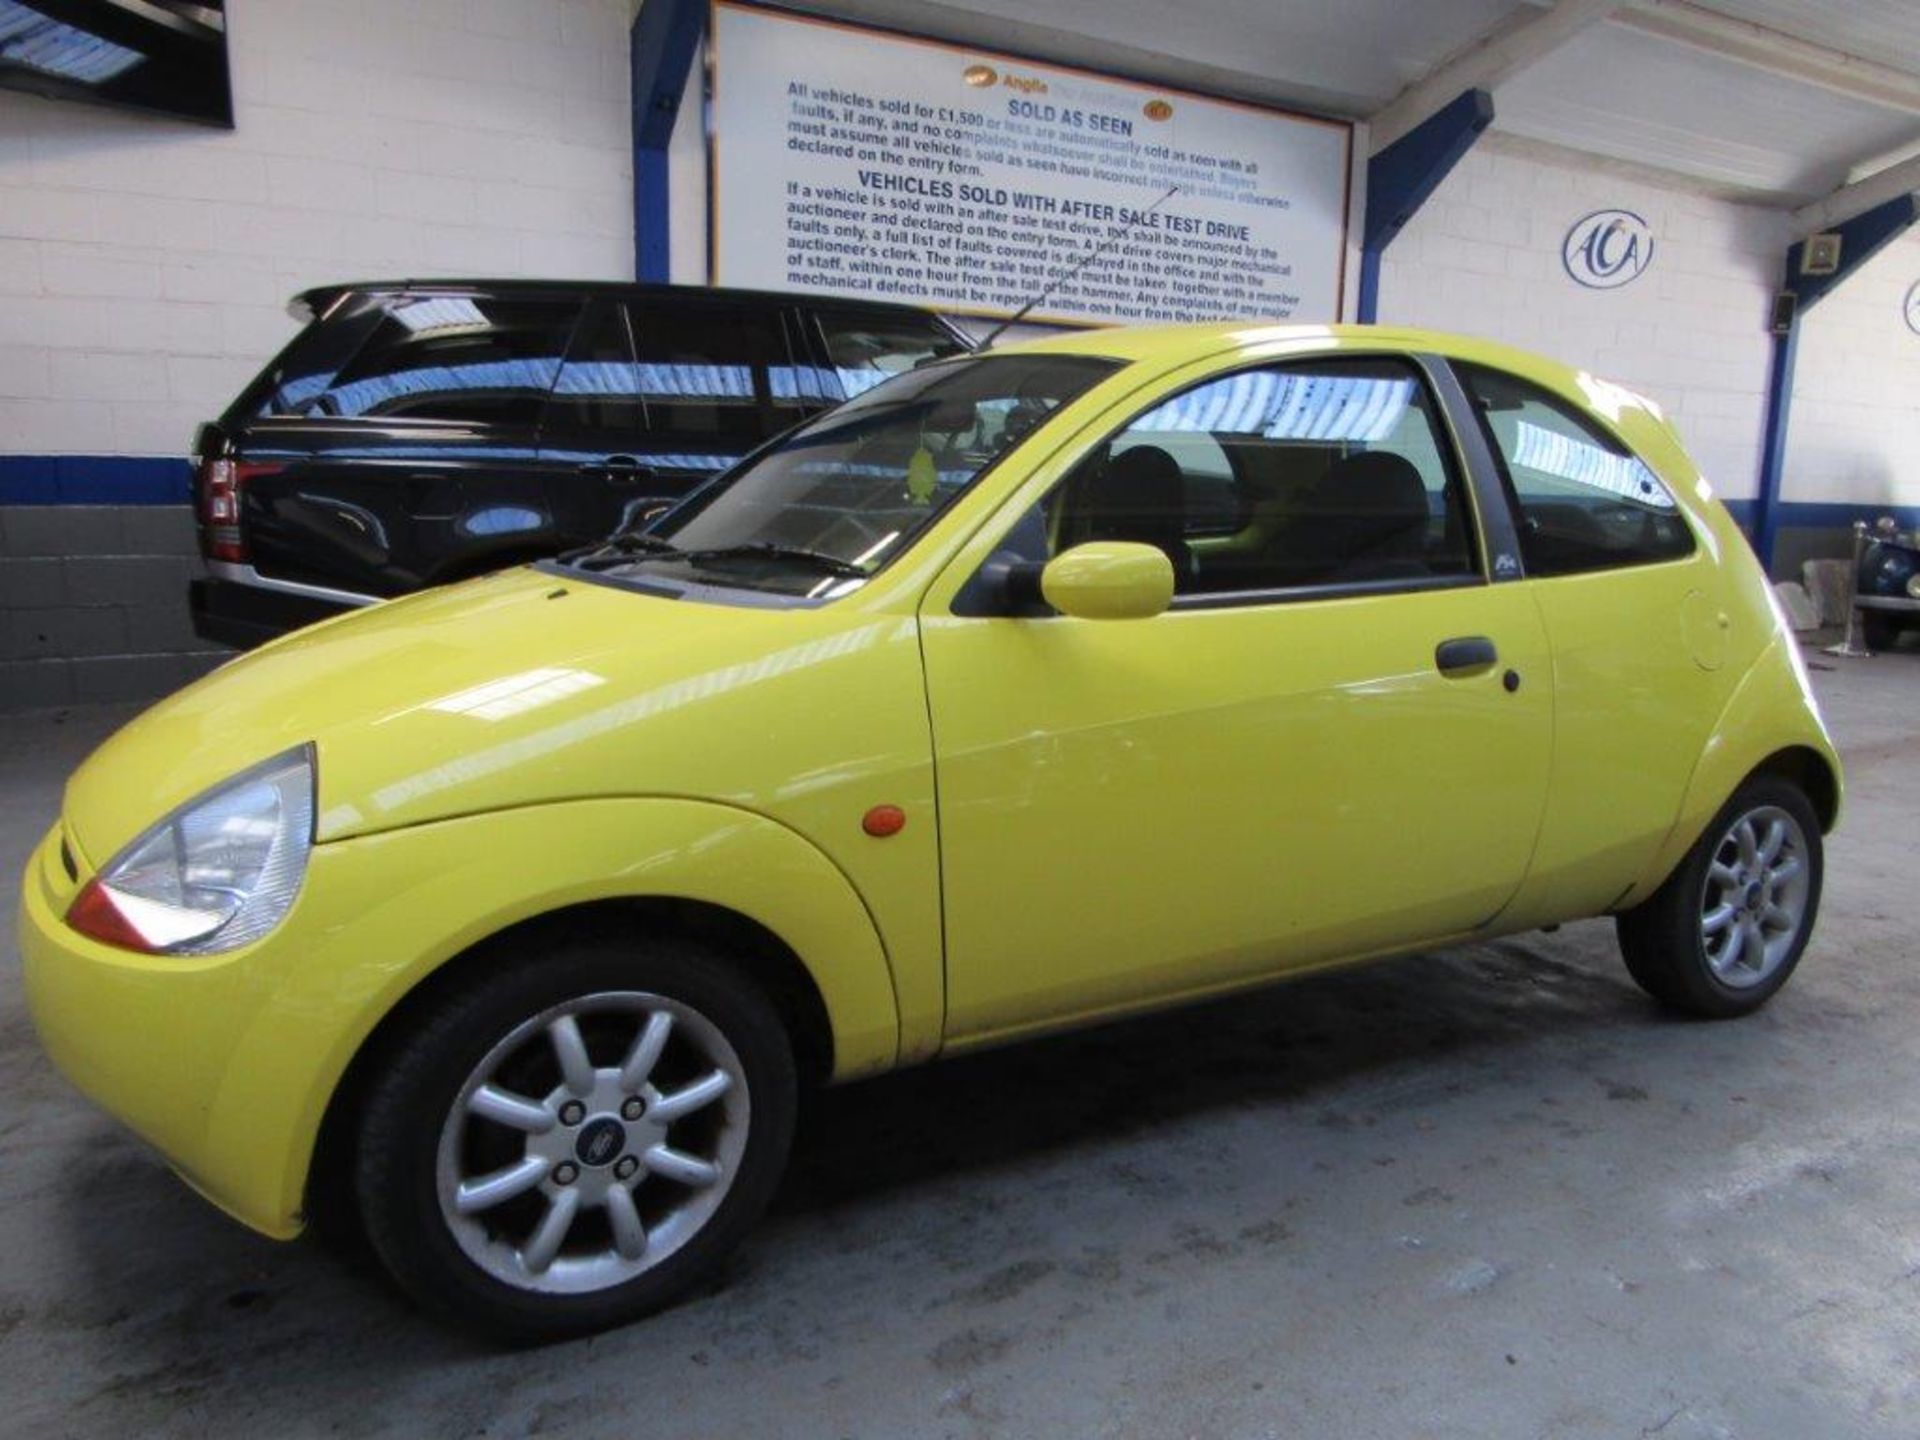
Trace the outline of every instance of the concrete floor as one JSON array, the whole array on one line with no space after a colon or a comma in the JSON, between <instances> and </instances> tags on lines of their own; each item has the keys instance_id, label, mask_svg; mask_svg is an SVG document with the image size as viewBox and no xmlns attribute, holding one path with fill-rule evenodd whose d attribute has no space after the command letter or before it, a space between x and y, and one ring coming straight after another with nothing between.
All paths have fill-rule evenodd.
<instances>
[{"instance_id":1,"label":"concrete floor","mask_svg":"<svg viewBox=\"0 0 1920 1440\"><path fill-rule=\"evenodd\" d=\"M435 1329L395 1301L375 1276L315 1244L273 1245L222 1219L65 1086L35 1048L9 947L0 998L0 1435L290 1436L1127 1437L1913 1437L1920 1427L1920 985L1911 904L1920 784L1920 654L1822 661L1815 678L1850 764L1850 812L1831 849L1825 917L1799 976L1772 1009L1742 1024L1700 1025L1665 1019L1626 981L1605 922L1415 959L850 1088L816 1106L778 1210L712 1294L620 1333L531 1353L497 1354ZM60 778L126 711L0 720L0 867L11 876L56 808Z\"/></svg>"}]
</instances>

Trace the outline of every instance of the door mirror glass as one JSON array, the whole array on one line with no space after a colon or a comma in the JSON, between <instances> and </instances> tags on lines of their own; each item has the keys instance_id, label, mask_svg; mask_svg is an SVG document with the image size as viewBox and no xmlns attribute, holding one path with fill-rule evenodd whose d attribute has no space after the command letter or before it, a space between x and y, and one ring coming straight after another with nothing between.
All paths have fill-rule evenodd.
<instances>
[{"instance_id":1,"label":"door mirror glass","mask_svg":"<svg viewBox=\"0 0 1920 1440\"><path fill-rule=\"evenodd\" d=\"M1097 541L1074 546L1047 563L1040 577L1040 589L1047 602L1064 615L1085 619L1144 619L1160 614L1168 608L1174 591L1173 566L1163 551L1149 544L1119 541Z\"/></svg>"}]
</instances>

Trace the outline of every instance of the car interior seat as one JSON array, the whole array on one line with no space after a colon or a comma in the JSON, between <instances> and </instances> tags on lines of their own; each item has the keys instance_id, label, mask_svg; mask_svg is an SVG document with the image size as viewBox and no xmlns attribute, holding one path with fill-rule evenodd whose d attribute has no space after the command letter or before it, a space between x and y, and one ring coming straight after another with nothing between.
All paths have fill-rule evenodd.
<instances>
[{"instance_id":1,"label":"car interior seat","mask_svg":"<svg viewBox=\"0 0 1920 1440\"><path fill-rule=\"evenodd\" d=\"M1427 537L1431 517L1427 491L1418 469L1407 458L1389 451L1368 451L1350 455L1331 466L1315 485L1295 523L1288 548L1315 570L1321 583L1427 575Z\"/></svg>"},{"instance_id":2,"label":"car interior seat","mask_svg":"<svg viewBox=\"0 0 1920 1440\"><path fill-rule=\"evenodd\" d=\"M1185 476L1171 453L1155 445L1138 445L1124 451L1109 462L1104 471L1084 493L1079 540L1127 541L1151 545L1166 554L1173 567L1177 591L1189 590L1195 571L1195 557L1185 535Z\"/></svg>"}]
</instances>

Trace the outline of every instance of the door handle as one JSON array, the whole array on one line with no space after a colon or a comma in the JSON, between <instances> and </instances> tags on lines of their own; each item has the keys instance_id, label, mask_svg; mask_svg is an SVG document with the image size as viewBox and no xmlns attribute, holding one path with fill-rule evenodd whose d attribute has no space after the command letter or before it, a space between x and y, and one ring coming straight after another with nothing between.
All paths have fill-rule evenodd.
<instances>
[{"instance_id":1,"label":"door handle","mask_svg":"<svg viewBox=\"0 0 1920 1440\"><path fill-rule=\"evenodd\" d=\"M599 478L609 483L630 483L654 479L656 472L653 467L642 463L633 455L619 454L609 456L599 462L589 462L579 467L581 473Z\"/></svg>"},{"instance_id":2,"label":"door handle","mask_svg":"<svg viewBox=\"0 0 1920 1440\"><path fill-rule=\"evenodd\" d=\"M1434 653L1435 665L1441 674L1449 678L1462 678L1485 672L1497 663L1498 655L1493 640L1483 636L1468 636L1444 640L1437 645Z\"/></svg>"}]
</instances>

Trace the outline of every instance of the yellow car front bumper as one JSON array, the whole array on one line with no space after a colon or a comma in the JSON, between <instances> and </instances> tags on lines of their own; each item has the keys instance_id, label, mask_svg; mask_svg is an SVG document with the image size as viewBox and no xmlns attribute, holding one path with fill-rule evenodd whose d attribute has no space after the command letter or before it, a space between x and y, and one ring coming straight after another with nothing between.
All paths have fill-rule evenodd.
<instances>
[{"instance_id":1,"label":"yellow car front bumper","mask_svg":"<svg viewBox=\"0 0 1920 1440\"><path fill-rule=\"evenodd\" d=\"M161 1151L189 1183L248 1226L281 1239L299 1233L309 1165L328 1105L353 1058L402 997L447 961L519 922L577 905L649 895L733 908L803 954L833 957L812 973L832 1031L832 1074L840 1079L889 1068L899 1057L899 1018L886 954L860 899L826 858L783 826L729 807L671 799L605 799L517 809L416 826L314 846L300 895L282 923L264 938L224 955L143 955L98 943L69 928L63 918L82 882L65 872L57 828L38 847L25 877L19 930L29 1007L49 1055L80 1089Z\"/></svg>"},{"instance_id":2,"label":"yellow car front bumper","mask_svg":"<svg viewBox=\"0 0 1920 1440\"><path fill-rule=\"evenodd\" d=\"M62 917L79 885L68 877L59 857L60 833L56 827L30 858L22 889L19 938L28 1006L48 1054L72 1083L160 1151L191 1185L247 1225L282 1239L300 1231L297 1180L289 1197L288 1176L305 1168L304 1148L296 1164L285 1116L290 1066L237 1083L236 1056L249 1046L274 998L275 955L270 941L221 957L146 956L97 943L67 927Z\"/></svg>"}]
</instances>

